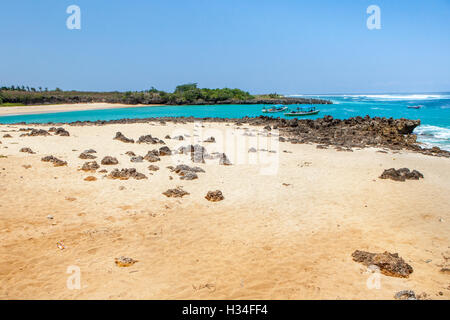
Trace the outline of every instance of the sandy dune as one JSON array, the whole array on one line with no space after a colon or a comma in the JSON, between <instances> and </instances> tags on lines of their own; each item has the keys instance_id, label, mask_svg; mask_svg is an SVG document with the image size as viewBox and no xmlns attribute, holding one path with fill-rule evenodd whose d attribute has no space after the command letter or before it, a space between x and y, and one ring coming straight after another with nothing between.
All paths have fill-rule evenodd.
<instances>
[{"instance_id":1,"label":"sandy dune","mask_svg":"<svg viewBox=\"0 0 450 320\"><path fill-rule=\"evenodd\" d=\"M196 133L203 140L213 134L218 142L203 144L209 152L218 151L244 132L245 125L238 129L230 124L173 124L161 125L157 123L76 127L64 126L71 136L21 137L17 129L28 127L0 125L0 299L343 299L392 299L397 291L410 289L434 299L450 299L450 275L440 272L444 254L450 257L450 160L408 152L380 154L375 148L347 152L316 149L315 145L282 143L259 147L277 152L259 151L253 155L247 152L250 145L245 145L235 158L230 151L226 151L234 165L222 167L215 162L197 165L204 169L198 180L184 181L165 167L175 164L175 157L164 157L154 164L161 168L154 173L147 169L149 162L131 163L125 152L132 151L141 156L162 145L128 144L113 139L117 130L136 141L141 135L150 134L164 140L171 149L190 143ZM415 270L408 279L379 275L379 288L369 288L366 283L371 276L364 266L353 261L351 255L356 249L374 252L398 252ZM100 166L109 172L115 168L134 168L148 176L147 180L110 180L100 173L87 173L78 170L85 161L77 156L89 147L95 149L98 163L108 154L120 160L117 166ZM417 169L425 175L423 180L400 182L377 179L383 170L391 167ZM70 265L81 270L81 288L70 290L67 286ZM180 185L191 194L181 198L166 198L161 192ZM67 167L55 167L39 160L46 155L53 155L69 163ZM204 199L207 192L216 189L223 191L226 200L214 203ZM120 268L113 263L121 255L138 260L132 267ZM262 173L266 159L275 166L276 172ZM168 135L189 134L185 141L164 139ZM268 156L259 163L246 158L264 154ZM30 147L36 154L20 153L22 147ZM82 180L89 175L97 177L97 181L89 182ZM64 251L56 247L58 241L65 245ZM9 133L13 138L2 138Z\"/></svg>"}]
</instances>

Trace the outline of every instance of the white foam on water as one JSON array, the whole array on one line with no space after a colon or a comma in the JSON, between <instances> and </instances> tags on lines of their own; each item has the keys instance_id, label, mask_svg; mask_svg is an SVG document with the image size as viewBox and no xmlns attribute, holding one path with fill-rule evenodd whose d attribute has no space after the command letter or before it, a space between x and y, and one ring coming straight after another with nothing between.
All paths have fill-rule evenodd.
<instances>
[{"instance_id":1,"label":"white foam on water","mask_svg":"<svg viewBox=\"0 0 450 320\"><path fill-rule=\"evenodd\" d=\"M305 95L301 94L299 95L290 95L290 97L332 97L355 98L364 98L384 100L420 100L443 99L450 99L450 95L446 94L445 95L441 94L353 94L355 95L350 94L334 95Z\"/></svg>"},{"instance_id":2,"label":"white foam on water","mask_svg":"<svg viewBox=\"0 0 450 320\"><path fill-rule=\"evenodd\" d=\"M418 141L423 143L429 146L437 146L445 150L450 151L450 128L441 127L429 125L421 125L414 130L414 133L418 135Z\"/></svg>"}]
</instances>

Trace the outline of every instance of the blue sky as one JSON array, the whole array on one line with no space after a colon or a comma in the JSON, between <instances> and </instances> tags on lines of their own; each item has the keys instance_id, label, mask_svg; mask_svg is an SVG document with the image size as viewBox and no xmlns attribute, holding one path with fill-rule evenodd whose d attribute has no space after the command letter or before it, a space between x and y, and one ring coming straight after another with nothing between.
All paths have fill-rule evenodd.
<instances>
[{"instance_id":1,"label":"blue sky","mask_svg":"<svg viewBox=\"0 0 450 320\"><path fill-rule=\"evenodd\" d=\"M69 0L18 1L2 1L0 12L0 84L83 90L142 90L154 86L159 89L172 91L177 84L197 81L201 87L238 87L254 93L275 92L288 94L307 93L437 92L450 90L450 0L417 1L413 0L339 0L304 1L300 0L146 0ZM67 30L66 25L66 8L73 3L81 8L81 30ZM381 9L381 30L367 30L367 6L377 4Z\"/></svg>"}]
</instances>

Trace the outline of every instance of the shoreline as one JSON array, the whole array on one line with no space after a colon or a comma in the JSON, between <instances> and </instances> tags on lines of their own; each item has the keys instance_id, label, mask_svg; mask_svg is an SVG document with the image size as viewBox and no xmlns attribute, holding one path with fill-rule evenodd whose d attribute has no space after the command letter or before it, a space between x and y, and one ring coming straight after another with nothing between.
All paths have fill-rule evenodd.
<instances>
[{"instance_id":1,"label":"shoreline","mask_svg":"<svg viewBox=\"0 0 450 320\"><path fill-rule=\"evenodd\" d=\"M79 111L102 110L106 109L129 108L154 107L152 106L167 106L160 104L149 104L151 105L137 104L133 105L129 104L101 103L80 103L78 104L61 104L39 105L12 106L0 107L0 117L5 116L12 116L31 115L35 114L56 113Z\"/></svg>"}]
</instances>

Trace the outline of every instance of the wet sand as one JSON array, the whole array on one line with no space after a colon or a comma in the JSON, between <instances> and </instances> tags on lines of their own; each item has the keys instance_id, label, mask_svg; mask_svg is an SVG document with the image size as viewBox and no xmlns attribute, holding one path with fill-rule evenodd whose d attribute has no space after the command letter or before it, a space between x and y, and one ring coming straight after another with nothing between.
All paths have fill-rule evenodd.
<instances>
[{"instance_id":1,"label":"wet sand","mask_svg":"<svg viewBox=\"0 0 450 320\"><path fill-rule=\"evenodd\" d=\"M0 125L0 299L392 299L399 290L413 290L418 294L425 292L430 299L450 299L450 276L440 271L450 250L450 160L406 151L381 153L373 148L341 153L333 149L317 149L314 144L275 143L257 147L277 152L248 153L251 139L234 154L225 149L247 129L263 132L262 127L228 125L224 123L184 124L136 124L65 127L71 136L21 137L17 129L31 126ZM162 139L172 149L189 144L197 133L201 141L213 135L217 143L203 143L209 152L225 150L233 165L220 167L216 161L197 165L204 169L197 180L184 181L165 167L178 164L176 159L188 162L188 157L162 157L160 162L132 163L125 152L130 151L143 156L149 151L163 145L129 144L112 139L118 131L135 140L146 134ZM407 279L379 275L379 288L367 287L367 280L373 278L365 266L353 261L351 255L356 250L399 253L415 270ZM98 169L135 168L149 178L144 180L110 180L101 173L88 173L78 170L86 161L78 158L81 151L95 148L98 164L104 156L117 157L119 164ZM423 173L425 179L402 182L378 179L383 170L391 167L416 169ZM67 285L71 265L81 271L81 289L70 290ZM191 194L181 198L166 198L161 192L180 186ZM121 256L129 257L139 261L126 269L115 266L114 259ZM207 192L219 189L226 199L219 202L209 202L204 198ZM68 166L54 167L40 158L51 155L68 162ZM185 142L164 138L188 133ZM30 147L36 154L18 152L23 147ZM274 164L275 171L262 173L268 164ZM151 164L159 166L160 170L153 172L146 168ZM88 176L96 176L97 181L83 181ZM65 246L64 250L57 248L57 241ZM262 160L248 159L263 154ZM2 138L9 133L13 138Z\"/></svg>"}]
</instances>

